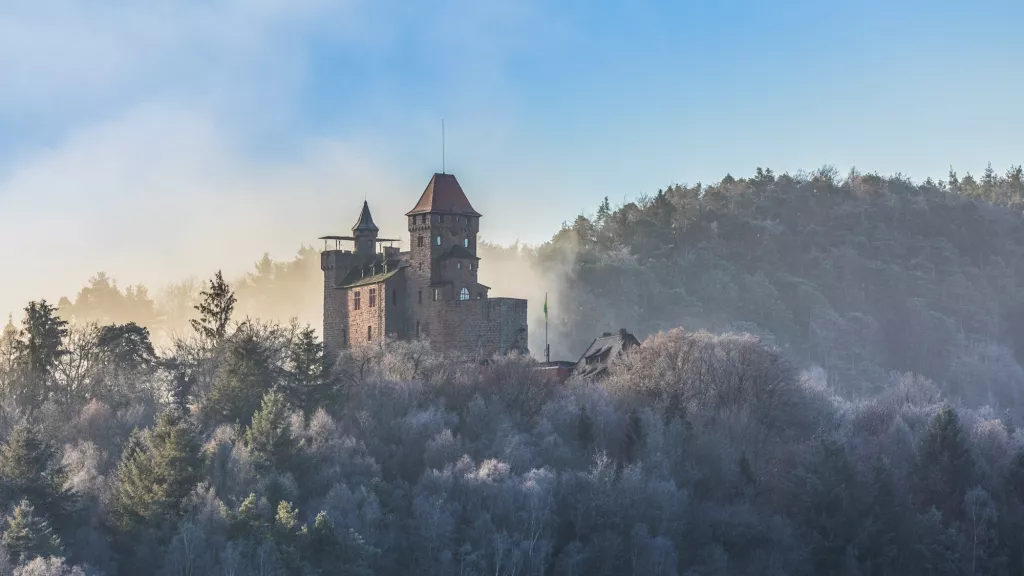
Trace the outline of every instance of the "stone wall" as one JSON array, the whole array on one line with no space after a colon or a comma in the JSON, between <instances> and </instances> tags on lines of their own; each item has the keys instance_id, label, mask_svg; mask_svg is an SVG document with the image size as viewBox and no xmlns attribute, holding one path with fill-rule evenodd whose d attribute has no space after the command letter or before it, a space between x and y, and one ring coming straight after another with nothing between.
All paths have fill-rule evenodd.
<instances>
[{"instance_id":1,"label":"stone wall","mask_svg":"<svg viewBox=\"0 0 1024 576\"><path fill-rule=\"evenodd\" d=\"M321 252L321 268L324 273L324 314L323 337L325 352L329 357L333 357L344 348L344 332L348 327L348 310L347 295L345 291L336 287L349 270L356 265L358 257L350 251L335 250Z\"/></svg>"},{"instance_id":2,"label":"stone wall","mask_svg":"<svg viewBox=\"0 0 1024 576\"><path fill-rule=\"evenodd\" d=\"M436 350L486 356L498 353L504 353L514 349L527 350L527 300L504 298L488 298L479 300L435 302L425 303L423 312L420 317L425 319L424 335Z\"/></svg>"}]
</instances>

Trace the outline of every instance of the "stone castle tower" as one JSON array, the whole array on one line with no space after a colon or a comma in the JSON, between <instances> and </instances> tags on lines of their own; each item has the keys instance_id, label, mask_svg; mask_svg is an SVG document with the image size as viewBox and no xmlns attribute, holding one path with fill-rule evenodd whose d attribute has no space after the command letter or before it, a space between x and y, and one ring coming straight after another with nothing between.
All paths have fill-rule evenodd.
<instances>
[{"instance_id":1,"label":"stone castle tower","mask_svg":"<svg viewBox=\"0 0 1024 576\"><path fill-rule=\"evenodd\" d=\"M478 281L480 259L477 255L477 237L481 215L475 211L454 175L434 174L415 206L407 213L409 240L407 252L386 244L393 244L396 239L380 239L366 201L350 236L325 236L326 246L321 255L321 267L324 273L324 350L332 356L349 347L374 343L383 337L425 338L435 349L472 355L489 355L527 348L527 301L522 299L489 297L489 288ZM343 242L352 242L353 250L342 249Z\"/></svg>"}]
</instances>

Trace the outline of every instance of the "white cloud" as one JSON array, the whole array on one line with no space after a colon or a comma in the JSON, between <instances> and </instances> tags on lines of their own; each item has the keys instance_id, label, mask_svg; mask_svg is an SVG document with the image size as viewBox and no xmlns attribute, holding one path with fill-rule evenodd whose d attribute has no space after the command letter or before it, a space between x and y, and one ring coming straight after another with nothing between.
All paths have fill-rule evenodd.
<instances>
[{"instance_id":1,"label":"white cloud","mask_svg":"<svg viewBox=\"0 0 1024 576\"><path fill-rule=\"evenodd\" d=\"M332 140L306 142L299 153L286 162L253 161L238 153L212 119L172 106L146 106L73 136L54 149L17 168L10 178L0 182L0 260L8 277L0 285L0 312L19 308L30 299L68 295L100 269L124 283L143 283L151 287L192 275L206 277L219 268L236 273L247 268L266 251L279 258L289 257L302 243L317 245L317 236L348 231L365 194L377 208L375 218L384 230L400 230L404 222L399 206L411 201L407 183L400 180L384 158L375 157L358 143Z\"/></svg>"}]
</instances>

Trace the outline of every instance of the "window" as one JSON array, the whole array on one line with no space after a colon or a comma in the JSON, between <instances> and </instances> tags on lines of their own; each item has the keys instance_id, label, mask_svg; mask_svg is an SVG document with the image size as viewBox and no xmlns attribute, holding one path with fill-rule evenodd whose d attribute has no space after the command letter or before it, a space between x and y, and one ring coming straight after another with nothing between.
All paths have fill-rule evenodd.
<instances>
[{"instance_id":1,"label":"window","mask_svg":"<svg viewBox=\"0 0 1024 576\"><path fill-rule=\"evenodd\" d=\"M461 270L462 268L462 262L460 261L461 262L457 262L457 269Z\"/></svg>"},{"instance_id":2,"label":"window","mask_svg":"<svg viewBox=\"0 0 1024 576\"><path fill-rule=\"evenodd\" d=\"M372 326L367 326L367 341L372 341Z\"/></svg>"},{"instance_id":3,"label":"window","mask_svg":"<svg viewBox=\"0 0 1024 576\"><path fill-rule=\"evenodd\" d=\"M421 214L421 222L422 224L426 224L427 222L427 214L423 214L422 216Z\"/></svg>"},{"instance_id":4,"label":"window","mask_svg":"<svg viewBox=\"0 0 1024 576\"><path fill-rule=\"evenodd\" d=\"M466 238L464 240L464 247L467 248L469 247L469 240L470 239Z\"/></svg>"},{"instance_id":5,"label":"window","mask_svg":"<svg viewBox=\"0 0 1024 576\"><path fill-rule=\"evenodd\" d=\"M419 247L423 247L424 245L424 240L423 236L418 236L417 241L417 246Z\"/></svg>"},{"instance_id":6,"label":"window","mask_svg":"<svg viewBox=\"0 0 1024 576\"><path fill-rule=\"evenodd\" d=\"M439 300L440 293L440 289L435 288L432 290L432 294L433 300L435 302Z\"/></svg>"},{"instance_id":7,"label":"window","mask_svg":"<svg viewBox=\"0 0 1024 576\"><path fill-rule=\"evenodd\" d=\"M418 270L421 271L423 270L423 263L421 262L419 263L418 264Z\"/></svg>"},{"instance_id":8,"label":"window","mask_svg":"<svg viewBox=\"0 0 1024 576\"><path fill-rule=\"evenodd\" d=\"M419 337L420 335L420 323L418 320L416 323L416 336Z\"/></svg>"},{"instance_id":9,"label":"window","mask_svg":"<svg viewBox=\"0 0 1024 576\"><path fill-rule=\"evenodd\" d=\"M437 236L436 237L436 245L439 246L441 245L441 236L439 235Z\"/></svg>"},{"instance_id":10,"label":"window","mask_svg":"<svg viewBox=\"0 0 1024 576\"><path fill-rule=\"evenodd\" d=\"M343 329L342 332L342 345L347 347L348 341L347 329Z\"/></svg>"},{"instance_id":11,"label":"window","mask_svg":"<svg viewBox=\"0 0 1024 576\"><path fill-rule=\"evenodd\" d=\"M469 300L470 298L470 294L468 288L464 287L461 289L460 296L460 300L465 301Z\"/></svg>"},{"instance_id":12,"label":"window","mask_svg":"<svg viewBox=\"0 0 1024 576\"><path fill-rule=\"evenodd\" d=\"M397 305L397 289L393 289L392 292L392 303L393 305Z\"/></svg>"},{"instance_id":13,"label":"window","mask_svg":"<svg viewBox=\"0 0 1024 576\"><path fill-rule=\"evenodd\" d=\"M481 292L479 293L478 294L478 299L483 299L483 293Z\"/></svg>"},{"instance_id":14,"label":"window","mask_svg":"<svg viewBox=\"0 0 1024 576\"><path fill-rule=\"evenodd\" d=\"M439 222L443 223L444 221L444 215L440 215L439 218Z\"/></svg>"},{"instance_id":15,"label":"window","mask_svg":"<svg viewBox=\"0 0 1024 576\"><path fill-rule=\"evenodd\" d=\"M369 288L369 307L373 309L376 305L376 288Z\"/></svg>"},{"instance_id":16,"label":"window","mask_svg":"<svg viewBox=\"0 0 1024 576\"><path fill-rule=\"evenodd\" d=\"M420 304L422 304L422 290L419 290L417 293L417 297L419 305Z\"/></svg>"},{"instance_id":17,"label":"window","mask_svg":"<svg viewBox=\"0 0 1024 576\"><path fill-rule=\"evenodd\" d=\"M470 261L469 268L471 271L475 269L475 263Z\"/></svg>"},{"instance_id":18,"label":"window","mask_svg":"<svg viewBox=\"0 0 1024 576\"><path fill-rule=\"evenodd\" d=\"M353 310L360 310L360 304L361 294L358 290L353 293Z\"/></svg>"}]
</instances>

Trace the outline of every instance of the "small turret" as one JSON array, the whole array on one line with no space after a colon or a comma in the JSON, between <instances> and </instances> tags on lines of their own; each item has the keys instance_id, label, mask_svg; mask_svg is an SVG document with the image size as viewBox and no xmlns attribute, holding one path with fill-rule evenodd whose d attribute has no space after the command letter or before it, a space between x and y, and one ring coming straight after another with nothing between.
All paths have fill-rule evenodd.
<instances>
[{"instance_id":1,"label":"small turret","mask_svg":"<svg viewBox=\"0 0 1024 576\"><path fill-rule=\"evenodd\" d=\"M356 254L363 256L373 256L376 252L376 243L379 229L374 223L367 203L365 200L358 219L352 229L354 240Z\"/></svg>"}]
</instances>

